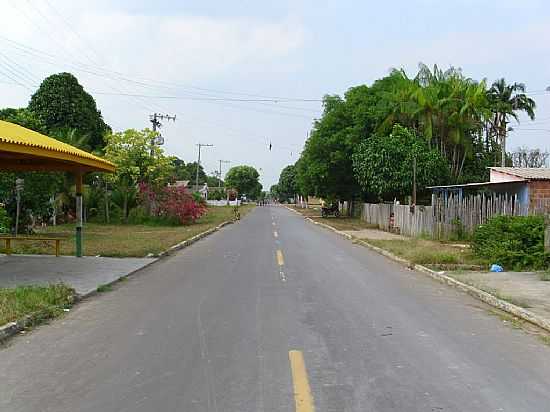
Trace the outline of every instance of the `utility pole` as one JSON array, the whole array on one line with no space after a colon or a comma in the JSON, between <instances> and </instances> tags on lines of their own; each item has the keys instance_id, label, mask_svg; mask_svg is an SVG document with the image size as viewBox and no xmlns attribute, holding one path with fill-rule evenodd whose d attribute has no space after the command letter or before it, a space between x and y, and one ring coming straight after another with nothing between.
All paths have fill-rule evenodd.
<instances>
[{"instance_id":1,"label":"utility pole","mask_svg":"<svg viewBox=\"0 0 550 412\"><path fill-rule=\"evenodd\" d=\"M199 183L198 185L199 178L200 163L201 157L201 148L204 147L213 147L213 144L205 144L200 143L196 144L198 147L198 158L196 172L196 180L195 185L197 190L198 190Z\"/></svg>"},{"instance_id":2,"label":"utility pole","mask_svg":"<svg viewBox=\"0 0 550 412\"><path fill-rule=\"evenodd\" d=\"M176 115L172 116L155 113L152 115L150 115L150 121L152 124L152 128L154 132L155 132L163 126L160 120L164 120L171 121L169 120L176 121ZM154 145L160 145L164 144L164 140L161 135L151 140L151 147L150 154L152 158L154 151Z\"/></svg>"},{"instance_id":3,"label":"utility pole","mask_svg":"<svg viewBox=\"0 0 550 412\"><path fill-rule=\"evenodd\" d=\"M219 189L221 189L222 165L222 163L228 164L232 162L231 161L223 160L219 160L219 185Z\"/></svg>"}]
</instances>

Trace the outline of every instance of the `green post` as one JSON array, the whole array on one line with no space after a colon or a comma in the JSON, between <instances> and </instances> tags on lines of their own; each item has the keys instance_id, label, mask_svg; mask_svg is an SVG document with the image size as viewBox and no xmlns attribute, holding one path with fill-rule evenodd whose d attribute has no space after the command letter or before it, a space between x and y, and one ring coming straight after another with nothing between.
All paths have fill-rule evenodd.
<instances>
[{"instance_id":1,"label":"green post","mask_svg":"<svg viewBox=\"0 0 550 412\"><path fill-rule=\"evenodd\" d=\"M77 170L76 177L76 240L76 257L82 257L82 232L83 218L82 195L82 172Z\"/></svg>"}]
</instances>

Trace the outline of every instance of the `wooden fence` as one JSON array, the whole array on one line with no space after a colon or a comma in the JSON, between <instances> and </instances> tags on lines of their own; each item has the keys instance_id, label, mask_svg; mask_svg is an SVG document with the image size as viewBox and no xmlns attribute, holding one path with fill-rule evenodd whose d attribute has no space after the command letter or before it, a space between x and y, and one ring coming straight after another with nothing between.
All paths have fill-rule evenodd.
<instances>
[{"instance_id":1,"label":"wooden fence","mask_svg":"<svg viewBox=\"0 0 550 412\"><path fill-rule=\"evenodd\" d=\"M412 213L409 205L390 204L386 203L376 204L363 204L361 218L368 223L377 225L379 229L387 231L395 231L404 235L412 237L428 236L437 239L447 239L451 237L472 234L477 226L484 224L495 215L524 216L530 214L542 214L550 212L550 200L537 201L528 206L521 204L517 196L513 195L488 195L480 194L464 197L460 197L456 195L449 195L445 197L432 197L432 206L417 206Z\"/></svg>"}]
</instances>

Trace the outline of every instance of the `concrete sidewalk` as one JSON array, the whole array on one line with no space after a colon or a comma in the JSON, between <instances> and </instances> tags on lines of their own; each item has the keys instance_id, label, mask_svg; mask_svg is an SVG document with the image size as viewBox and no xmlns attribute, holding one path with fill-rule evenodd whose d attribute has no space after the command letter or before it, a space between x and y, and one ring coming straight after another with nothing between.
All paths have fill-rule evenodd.
<instances>
[{"instance_id":1,"label":"concrete sidewalk","mask_svg":"<svg viewBox=\"0 0 550 412\"><path fill-rule=\"evenodd\" d=\"M500 298L527 309L550 322L550 282L541 281L539 277L539 273L533 272L459 272L447 271L445 274L467 284L471 285L488 292Z\"/></svg>"},{"instance_id":2,"label":"concrete sidewalk","mask_svg":"<svg viewBox=\"0 0 550 412\"><path fill-rule=\"evenodd\" d=\"M78 294L85 295L96 290L101 285L110 283L139 269L155 261L155 258L125 258L91 257L78 258L69 256L62 256L58 257L46 255L0 255L0 287L12 287L20 285L44 285L62 282L74 288Z\"/></svg>"}]
</instances>

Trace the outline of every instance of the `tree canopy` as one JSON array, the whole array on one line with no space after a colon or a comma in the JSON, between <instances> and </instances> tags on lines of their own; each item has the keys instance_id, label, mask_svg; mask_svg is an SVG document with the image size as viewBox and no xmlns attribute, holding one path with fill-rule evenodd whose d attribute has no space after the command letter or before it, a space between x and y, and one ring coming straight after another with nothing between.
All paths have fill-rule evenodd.
<instances>
[{"instance_id":1,"label":"tree canopy","mask_svg":"<svg viewBox=\"0 0 550 412\"><path fill-rule=\"evenodd\" d=\"M281 201L287 201L291 198L294 198L298 191L298 187L296 181L296 169L294 165L289 165L283 169L280 175L278 184L277 185L277 194Z\"/></svg>"},{"instance_id":2,"label":"tree canopy","mask_svg":"<svg viewBox=\"0 0 550 412\"><path fill-rule=\"evenodd\" d=\"M112 130L104 121L101 113L97 108L96 103L93 97L85 91L76 78L71 73L58 73L50 76L43 80L39 88L31 97L28 108L44 126L48 134L65 129L76 129L80 135L89 135L89 145L94 149L104 147L104 135Z\"/></svg>"},{"instance_id":3,"label":"tree canopy","mask_svg":"<svg viewBox=\"0 0 550 412\"><path fill-rule=\"evenodd\" d=\"M230 168L225 177L225 186L229 189L236 189L240 195L247 195L250 199L255 199L259 197L262 189L262 186L259 181L259 173L253 166L241 165Z\"/></svg>"},{"instance_id":4,"label":"tree canopy","mask_svg":"<svg viewBox=\"0 0 550 412\"><path fill-rule=\"evenodd\" d=\"M488 178L487 166L496 166L501 160L500 152L505 149L505 136L510 120L516 119L521 111L534 118L534 102L523 93L525 89L523 84L516 83L509 85L503 80L496 81L489 89L485 80L477 81L465 76L460 69L452 67L446 70L421 64L415 77L411 78L402 70L395 69L387 76L374 82L371 86L363 85L350 88L343 96L325 96L323 103L324 109L321 118L315 121L300 158L295 165L297 186L300 194L345 199L361 196L365 198L372 196L398 195L402 197L409 194L408 188L398 182L378 182L389 187L384 188L366 180L372 171L369 165L360 164L376 154L371 151L373 147L392 149L384 140L396 142L395 126L399 125L409 130L399 129L397 135L410 137L419 143L405 147L413 152L418 146L426 149L431 156L437 152L447 165L439 178L441 184L454 184L475 181L482 181ZM389 162L383 166L390 169L377 172L392 174L401 168ZM401 153L398 162L408 160L411 156Z\"/></svg>"},{"instance_id":5,"label":"tree canopy","mask_svg":"<svg viewBox=\"0 0 550 412\"><path fill-rule=\"evenodd\" d=\"M396 124L389 136L374 135L360 144L353 156L353 165L356 179L364 190L378 200L390 199L412 193L413 179L413 164L416 159L416 178L418 186L423 187L447 181L450 175L450 171L448 165L437 149L429 147L425 139L418 138L413 131L402 126Z\"/></svg>"},{"instance_id":6,"label":"tree canopy","mask_svg":"<svg viewBox=\"0 0 550 412\"><path fill-rule=\"evenodd\" d=\"M135 197L138 183L146 183L153 188L163 186L174 173L173 158L165 156L162 148L157 145L153 146L153 153L151 157L151 141L158 133L147 129L140 131L132 129L106 136L105 158L117 165L116 173L106 175L106 179L113 184L121 198L121 208L123 212L123 219L128 220L128 204L130 199Z\"/></svg>"}]
</instances>

